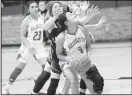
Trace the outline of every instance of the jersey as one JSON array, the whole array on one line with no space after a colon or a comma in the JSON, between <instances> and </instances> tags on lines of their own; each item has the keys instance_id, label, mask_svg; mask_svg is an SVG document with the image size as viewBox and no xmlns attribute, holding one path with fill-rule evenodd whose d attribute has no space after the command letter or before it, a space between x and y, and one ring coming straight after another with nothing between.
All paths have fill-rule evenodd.
<instances>
[{"instance_id":1,"label":"jersey","mask_svg":"<svg viewBox=\"0 0 132 96\"><path fill-rule=\"evenodd\" d=\"M43 42L43 29L41 28L37 28L36 25L39 24L44 24L44 23L43 19L38 16L38 20L34 21L36 20L34 20L28 15L29 16L25 18L30 18L29 25L27 29L28 33L27 31L27 39L31 45L35 48L36 54L32 56L36 57L34 58L38 60L42 58L47 58L49 53L48 52ZM30 54L29 50L27 48L23 43L22 41L21 46L18 53L17 60L20 62L27 63L28 55L29 54Z\"/></svg>"},{"instance_id":2,"label":"jersey","mask_svg":"<svg viewBox=\"0 0 132 96\"><path fill-rule=\"evenodd\" d=\"M79 27L76 34L75 35L71 35L66 33L65 38L65 40L63 46L65 48L63 48L65 52L66 55L72 59L69 61L69 62L68 64L66 60L66 62L64 61L60 61L59 64L62 70L66 69L67 67L71 67L76 70L76 72L80 73L78 74L82 74L84 73L89 69L91 65L90 60L88 57L86 50L86 39L84 34L83 33L83 29L82 31L81 27Z\"/></svg>"},{"instance_id":3,"label":"jersey","mask_svg":"<svg viewBox=\"0 0 132 96\"><path fill-rule=\"evenodd\" d=\"M61 27L57 21L54 23L55 28L52 29L50 33L49 38L51 41L51 49L52 53L51 51L52 55L53 60L54 59L58 59L56 53L56 45L55 41L57 36L62 32L64 31L62 27Z\"/></svg>"},{"instance_id":4,"label":"jersey","mask_svg":"<svg viewBox=\"0 0 132 96\"><path fill-rule=\"evenodd\" d=\"M51 44L49 45L51 45L50 56L50 60L52 61L51 65L51 69L54 73L61 74L62 71L61 70L59 64L59 60L56 53L56 45L55 41L57 36L61 33L61 28L57 27L57 28L52 29L51 34L50 32L49 39L51 40Z\"/></svg>"},{"instance_id":5,"label":"jersey","mask_svg":"<svg viewBox=\"0 0 132 96\"><path fill-rule=\"evenodd\" d=\"M33 19L28 15L28 16L30 19L28 29L27 40L30 42L42 42L43 40L43 29L41 28L37 28L36 25L40 24L44 24L44 22L42 18L38 15L38 20L37 21Z\"/></svg>"},{"instance_id":6,"label":"jersey","mask_svg":"<svg viewBox=\"0 0 132 96\"><path fill-rule=\"evenodd\" d=\"M82 29L80 28L78 28L77 33L74 35L66 34L65 39L64 45L63 46L65 50L67 55L73 57L79 56L80 54L85 53L86 53L86 40L84 34L82 33Z\"/></svg>"}]
</instances>

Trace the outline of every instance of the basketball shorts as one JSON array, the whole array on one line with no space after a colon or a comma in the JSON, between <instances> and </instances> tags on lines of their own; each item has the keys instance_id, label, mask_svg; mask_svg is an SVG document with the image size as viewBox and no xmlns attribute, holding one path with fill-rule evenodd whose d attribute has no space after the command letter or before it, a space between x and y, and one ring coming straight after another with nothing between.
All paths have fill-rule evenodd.
<instances>
[{"instance_id":1,"label":"basketball shorts","mask_svg":"<svg viewBox=\"0 0 132 96\"><path fill-rule=\"evenodd\" d=\"M41 58L47 58L49 53L48 49L46 48L45 47L43 43L32 43L33 47L35 48L36 54L34 56L36 60L37 58L37 60ZM17 57L17 59L18 61L23 63L27 63L28 58L29 54L31 54L28 49L27 49L23 43L22 43L19 50Z\"/></svg>"}]
</instances>

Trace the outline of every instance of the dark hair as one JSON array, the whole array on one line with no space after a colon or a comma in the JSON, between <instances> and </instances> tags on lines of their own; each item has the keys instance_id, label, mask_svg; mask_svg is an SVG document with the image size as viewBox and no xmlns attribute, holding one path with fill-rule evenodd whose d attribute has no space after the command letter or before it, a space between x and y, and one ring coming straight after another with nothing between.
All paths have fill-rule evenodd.
<instances>
[{"instance_id":1,"label":"dark hair","mask_svg":"<svg viewBox=\"0 0 132 96\"><path fill-rule=\"evenodd\" d=\"M29 9L31 3L37 3L34 1L28 1L27 4L27 8ZM31 12L26 13L23 19L27 16L31 14L30 13Z\"/></svg>"},{"instance_id":2,"label":"dark hair","mask_svg":"<svg viewBox=\"0 0 132 96\"><path fill-rule=\"evenodd\" d=\"M45 4L45 10L43 11L42 12L39 8L39 11L41 11L41 14L46 14L48 10L47 9L46 7L47 1L39 0L41 1L37 1L38 7L40 2L44 2Z\"/></svg>"},{"instance_id":3,"label":"dark hair","mask_svg":"<svg viewBox=\"0 0 132 96\"><path fill-rule=\"evenodd\" d=\"M44 2L46 6L47 1L40 0L39 2L38 0L38 5L40 2Z\"/></svg>"},{"instance_id":4,"label":"dark hair","mask_svg":"<svg viewBox=\"0 0 132 96\"><path fill-rule=\"evenodd\" d=\"M50 1L47 7L48 7L50 17L51 16L53 16L52 12L52 8L55 3L60 3L58 4L63 5L58 1Z\"/></svg>"},{"instance_id":5,"label":"dark hair","mask_svg":"<svg viewBox=\"0 0 132 96\"><path fill-rule=\"evenodd\" d=\"M36 3L37 5L36 1L28 1L27 6L28 10L29 8L31 3Z\"/></svg>"}]
</instances>

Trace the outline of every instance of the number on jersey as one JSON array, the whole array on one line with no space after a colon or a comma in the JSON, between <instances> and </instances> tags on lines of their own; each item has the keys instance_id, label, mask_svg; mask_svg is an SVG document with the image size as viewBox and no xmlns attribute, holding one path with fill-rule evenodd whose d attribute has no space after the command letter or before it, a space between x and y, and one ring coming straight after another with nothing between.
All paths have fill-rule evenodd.
<instances>
[{"instance_id":1,"label":"number on jersey","mask_svg":"<svg viewBox=\"0 0 132 96\"><path fill-rule=\"evenodd\" d=\"M82 54L83 52L83 51L82 47L78 47L78 49Z\"/></svg>"},{"instance_id":2,"label":"number on jersey","mask_svg":"<svg viewBox=\"0 0 132 96\"><path fill-rule=\"evenodd\" d=\"M34 41L42 39L41 38L41 36L42 32L40 31L35 31L35 34L33 38Z\"/></svg>"}]
</instances>

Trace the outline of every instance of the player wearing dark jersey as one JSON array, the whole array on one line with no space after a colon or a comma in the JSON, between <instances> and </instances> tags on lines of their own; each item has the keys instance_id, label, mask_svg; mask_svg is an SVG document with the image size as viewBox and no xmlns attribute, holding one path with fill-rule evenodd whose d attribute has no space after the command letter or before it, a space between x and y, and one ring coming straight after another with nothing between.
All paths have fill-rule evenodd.
<instances>
[{"instance_id":1,"label":"player wearing dark jersey","mask_svg":"<svg viewBox=\"0 0 132 96\"><path fill-rule=\"evenodd\" d=\"M59 61L56 54L56 48L55 39L58 35L59 33L63 31L63 27L62 29L61 27L57 22L59 21L56 21L55 24L56 28L53 28L49 36L49 38L51 41L51 52L50 50L51 55L49 59L48 60L48 61L51 65L52 74L54 74L53 77L51 75L51 82L47 92L47 94L55 94L56 92L57 87L59 82L61 72L62 72L58 64ZM50 77L50 73L48 71L48 73L46 72L42 72L35 82L35 85L33 91L36 93L38 93L44 85L49 78ZM55 9L54 6L58 6L56 7L60 6L60 3L57 2L50 5L54 8L54 12L55 11L59 9ZM52 10L49 10L50 16L52 12L50 11Z\"/></svg>"}]
</instances>

